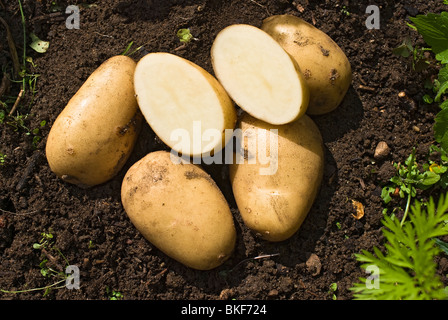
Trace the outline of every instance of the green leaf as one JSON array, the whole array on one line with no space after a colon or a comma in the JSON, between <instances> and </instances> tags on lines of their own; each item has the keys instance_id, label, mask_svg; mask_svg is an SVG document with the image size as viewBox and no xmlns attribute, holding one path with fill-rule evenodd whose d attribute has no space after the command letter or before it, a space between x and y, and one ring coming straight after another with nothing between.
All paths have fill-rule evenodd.
<instances>
[{"instance_id":1,"label":"green leaf","mask_svg":"<svg viewBox=\"0 0 448 320\"><path fill-rule=\"evenodd\" d=\"M441 84L436 95L434 99L435 102L440 102L441 97L448 89L448 82L445 82Z\"/></svg>"},{"instance_id":2,"label":"green leaf","mask_svg":"<svg viewBox=\"0 0 448 320\"><path fill-rule=\"evenodd\" d=\"M418 31L422 36L426 43L431 47L433 51L436 55L436 59L444 63L448 63L448 12L443 12L440 14L429 13L426 15L418 15L415 17L410 17L410 19L415 25Z\"/></svg>"},{"instance_id":3,"label":"green leaf","mask_svg":"<svg viewBox=\"0 0 448 320\"><path fill-rule=\"evenodd\" d=\"M448 69L447 65L444 65L439 71L438 75L438 79L440 82L441 83L448 82Z\"/></svg>"},{"instance_id":4,"label":"green leaf","mask_svg":"<svg viewBox=\"0 0 448 320\"><path fill-rule=\"evenodd\" d=\"M444 253L448 255L448 243L445 242L439 239L435 238L434 241L440 248Z\"/></svg>"},{"instance_id":5,"label":"green leaf","mask_svg":"<svg viewBox=\"0 0 448 320\"><path fill-rule=\"evenodd\" d=\"M426 94L423 97L423 101L427 104L431 104L435 101L434 100L430 95Z\"/></svg>"},{"instance_id":6,"label":"green leaf","mask_svg":"<svg viewBox=\"0 0 448 320\"><path fill-rule=\"evenodd\" d=\"M439 106L441 109L444 109L448 107L448 100L446 100L442 102Z\"/></svg>"},{"instance_id":7,"label":"green leaf","mask_svg":"<svg viewBox=\"0 0 448 320\"><path fill-rule=\"evenodd\" d=\"M393 187L387 186L382 189L381 197L386 204L390 202L392 199L390 194L396 189Z\"/></svg>"},{"instance_id":8,"label":"green leaf","mask_svg":"<svg viewBox=\"0 0 448 320\"><path fill-rule=\"evenodd\" d=\"M430 171L426 171L423 175L423 179L421 182L422 185L428 186L432 185L436 183L440 180L440 175L437 174L437 173Z\"/></svg>"},{"instance_id":9,"label":"green leaf","mask_svg":"<svg viewBox=\"0 0 448 320\"><path fill-rule=\"evenodd\" d=\"M435 117L435 121L433 129L434 129L434 136L436 141L440 144L443 149L448 150L448 108L443 108Z\"/></svg>"},{"instance_id":10,"label":"green leaf","mask_svg":"<svg viewBox=\"0 0 448 320\"><path fill-rule=\"evenodd\" d=\"M396 48L393 49L392 52L394 55L401 56L405 58L409 57L413 51L414 50L411 40L408 38L406 38L401 45Z\"/></svg>"},{"instance_id":11,"label":"green leaf","mask_svg":"<svg viewBox=\"0 0 448 320\"><path fill-rule=\"evenodd\" d=\"M43 260L39 263L39 267L43 269L44 267L45 269L46 264L48 261L49 260L45 259Z\"/></svg>"},{"instance_id":12,"label":"green leaf","mask_svg":"<svg viewBox=\"0 0 448 320\"><path fill-rule=\"evenodd\" d=\"M436 90L437 88L437 93L435 99L434 97L434 101L439 102L440 102L441 96L447 91L448 87L448 69L447 65L444 65L440 70L438 76L437 82L438 84Z\"/></svg>"},{"instance_id":13,"label":"green leaf","mask_svg":"<svg viewBox=\"0 0 448 320\"><path fill-rule=\"evenodd\" d=\"M377 266L380 270L379 279L379 287L373 288L367 288L365 278L360 278L360 282L353 285L352 290L356 299L391 300L431 300L446 299L446 294L443 283L437 273L437 266L433 259L440 253L440 249L435 244L435 237L448 235L448 227L445 221L448 219L448 194L440 196L437 206L431 197L425 206L416 201L409 215L409 219L402 226L398 220L387 216L383 219L383 233L386 241L384 254L378 247L373 247L373 253L363 250L361 254L356 254L355 258L362 263L362 268L373 265Z\"/></svg>"},{"instance_id":14,"label":"green leaf","mask_svg":"<svg viewBox=\"0 0 448 320\"><path fill-rule=\"evenodd\" d=\"M188 43L193 39L193 35L191 34L190 29L186 28L187 29L179 29L177 32L177 37L179 38L180 42L187 43Z\"/></svg>"},{"instance_id":15,"label":"green leaf","mask_svg":"<svg viewBox=\"0 0 448 320\"><path fill-rule=\"evenodd\" d=\"M133 41L132 40L121 54L122 55L127 55L127 54L132 46L133 45Z\"/></svg>"}]
</instances>

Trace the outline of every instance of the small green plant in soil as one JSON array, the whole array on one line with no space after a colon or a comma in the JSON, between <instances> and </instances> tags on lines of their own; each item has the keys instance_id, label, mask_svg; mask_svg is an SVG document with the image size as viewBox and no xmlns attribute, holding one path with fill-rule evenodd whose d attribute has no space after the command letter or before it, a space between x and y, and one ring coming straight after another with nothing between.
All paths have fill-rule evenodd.
<instances>
[{"instance_id":1,"label":"small green plant in soil","mask_svg":"<svg viewBox=\"0 0 448 320\"><path fill-rule=\"evenodd\" d=\"M66 285L66 281L69 275L64 272L66 270L59 270L64 268L59 262L61 258L65 262L66 266L71 265L59 249L55 246L53 233L49 232L42 232L40 240L33 244L33 249L41 251L41 260L38 266L41 274L44 278L52 279L52 283L46 286L42 287L27 289L12 291L0 289L1 292L15 294L36 291L44 291L43 296L48 295L52 290L64 288Z\"/></svg>"},{"instance_id":2,"label":"small green plant in soil","mask_svg":"<svg viewBox=\"0 0 448 320\"><path fill-rule=\"evenodd\" d=\"M428 170L421 171L416 160L416 151L414 147L412 152L406 160L404 164L394 163L394 167L396 168L396 174L390 179L390 183L383 187L381 196L384 202L387 204L391 201L393 196L398 196L401 198L407 198L406 205L401 223L403 224L408 214L411 201L417 194L417 189L425 190L432 186L440 180L440 175L434 172L432 166L424 167Z\"/></svg>"},{"instance_id":3,"label":"small green plant in soil","mask_svg":"<svg viewBox=\"0 0 448 320\"><path fill-rule=\"evenodd\" d=\"M18 114L14 116L9 116L6 121L6 124L13 128L17 132L22 131L27 136L32 136L32 144L34 148L37 148L39 143L42 139L41 135L41 129L45 127L47 121L43 120L38 124L40 125L32 130L28 128L26 123L29 116L29 114L24 115Z\"/></svg>"},{"instance_id":4,"label":"small green plant in soil","mask_svg":"<svg viewBox=\"0 0 448 320\"><path fill-rule=\"evenodd\" d=\"M39 123L39 127L32 130L31 134L33 135L33 141L32 143L34 148L37 148L40 141L41 141L42 137L40 136L41 132L41 129L46 126L46 122L47 121L43 120Z\"/></svg>"},{"instance_id":5,"label":"small green plant in soil","mask_svg":"<svg viewBox=\"0 0 448 320\"><path fill-rule=\"evenodd\" d=\"M7 156L1 152L0 153L0 166L1 166L5 165Z\"/></svg>"},{"instance_id":6,"label":"small green plant in soil","mask_svg":"<svg viewBox=\"0 0 448 320\"><path fill-rule=\"evenodd\" d=\"M32 41L29 43L27 42L28 38L24 14L21 0L18 0L18 4L22 23L23 39L21 62L19 64L19 58L13 41L9 41L10 51L13 56L12 60L18 62L14 66L13 70L9 70L7 65L2 69L3 73L8 75L8 84L14 89L16 85L20 88L18 95L15 97L3 95L0 102L0 124L4 123L12 127L16 132L23 131L28 136L32 136L32 143L35 148L41 139L38 128L31 130L28 128L29 116L29 109L34 102L34 98L37 92L37 83L39 75L32 71L36 66L32 58L27 55L27 45L37 52L44 53L48 47L49 43L41 40L33 33L28 34ZM25 109L23 103L25 96L28 100L28 107Z\"/></svg>"},{"instance_id":7,"label":"small green plant in soil","mask_svg":"<svg viewBox=\"0 0 448 320\"><path fill-rule=\"evenodd\" d=\"M106 287L106 294L109 300L122 300L124 298L123 294L119 291L110 289L109 287Z\"/></svg>"},{"instance_id":8,"label":"small green plant in soil","mask_svg":"<svg viewBox=\"0 0 448 320\"><path fill-rule=\"evenodd\" d=\"M135 49L132 52L131 49L134 43L132 40L127 46L125 49L120 55L131 56L143 48L145 46L140 46Z\"/></svg>"},{"instance_id":9,"label":"small green plant in soil","mask_svg":"<svg viewBox=\"0 0 448 320\"><path fill-rule=\"evenodd\" d=\"M63 270L56 270L55 267L50 266L50 264L57 264L55 255L56 255L63 259L67 266L70 264L60 250L55 246L53 234L50 232L41 232L41 238L38 243L33 243L33 249L41 250L42 254L42 259L39 265L40 271L43 276L47 278L55 279L55 282L44 289L44 296L48 294L52 289L57 289L65 287L65 283L68 276ZM62 283L64 283L62 286L55 287Z\"/></svg>"},{"instance_id":10,"label":"small green plant in soil","mask_svg":"<svg viewBox=\"0 0 448 320\"><path fill-rule=\"evenodd\" d=\"M346 8L348 7L344 5L340 11L343 15L350 16L350 12L348 8Z\"/></svg>"},{"instance_id":11,"label":"small green plant in soil","mask_svg":"<svg viewBox=\"0 0 448 320\"><path fill-rule=\"evenodd\" d=\"M338 287L337 283L334 283L330 284L330 285L328 293L332 299L333 300L337 300L337 296L336 294Z\"/></svg>"},{"instance_id":12,"label":"small green plant in soil","mask_svg":"<svg viewBox=\"0 0 448 320\"><path fill-rule=\"evenodd\" d=\"M436 245L436 238L448 235L448 194L440 197L437 205L432 198L424 206L416 200L409 214L409 220L402 225L395 217L384 216L383 223L384 227L383 232L386 241L384 254L378 247L373 248L373 253L365 250L356 255L356 259L363 263L362 267L367 270L368 266L375 266L380 271L376 276L377 286L368 285L371 279L362 278L351 288L356 299L391 300L421 300L448 299L447 293L440 278L437 274L437 265L433 259L442 252L440 245Z\"/></svg>"},{"instance_id":13,"label":"small green plant in soil","mask_svg":"<svg viewBox=\"0 0 448 320\"><path fill-rule=\"evenodd\" d=\"M430 62L424 53L432 49L418 46L413 46L411 41L408 37L404 39L401 45L394 49L393 49L392 53L398 56L410 59L412 68L414 71L419 72L424 70L429 67Z\"/></svg>"},{"instance_id":14,"label":"small green plant in soil","mask_svg":"<svg viewBox=\"0 0 448 320\"><path fill-rule=\"evenodd\" d=\"M193 36L189 28L182 28L177 31L177 36L178 38L181 43L186 44L192 41L193 40L199 40Z\"/></svg>"}]
</instances>

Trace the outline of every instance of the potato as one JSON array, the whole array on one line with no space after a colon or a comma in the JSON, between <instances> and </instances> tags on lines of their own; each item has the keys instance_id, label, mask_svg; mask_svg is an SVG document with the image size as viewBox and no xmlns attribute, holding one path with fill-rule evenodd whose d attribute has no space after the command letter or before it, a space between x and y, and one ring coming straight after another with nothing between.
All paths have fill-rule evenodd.
<instances>
[{"instance_id":1,"label":"potato","mask_svg":"<svg viewBox=\"0 0 448 320\"><path fill-rule=\"evenodd\" d=\"M237 127L242 133L240 137L241 145L240 154L237 147L234 163L230 165L230 178L235 199L242 218L246 226L267 241L282 241L288 239L297 231L308 214L319 191L323 174L324 158L323 141L319 130L311 118L305 114L294 122L284 125L277 126L266 123L245 113L239 121ZM261 156L265 154L266 160Z\"/></svg>"},{"instance_id":2,"label":"potato","mask_svg":"<svg viewBox=\"0 0 448 320\"><path fill-rule=\"evenodd\" d=\"M134 94L133 77L136 64L131 58L124 56L115 56L110 58L102 64L94 71L71 99L52 125L46 145L46 156L50 167L53 172L65 181L83 187L89 187L103 183L114 177L121 169L129 157L133 149L140 130L142 119Z\"/></svg>"},{"instance_id":3,"label":"potato","mask_svg":"<svg viewBox=\"0 0 448 320\"><path fill-rule=\"evenodd\" d=\"M147 240L168 256L189 267L200 270L207 270L212 269L220 265L232 255L236 240L236 232L231 212L225 198L211 177L200 167L187 162L172 153L165 151L157 151L150 153L132 166L127 172L123 181L121 193L123 206L132 223Z\"/></svg>"},{"instance_id":4,"label":"potato","mask_svg":"<svg viewBox=\"0 0 448 320\"><path fill-rule=\"evenodd\" d=\"M349 61L342 49L326 34L312 25L297 17L290 15L275 15L264 20L261 28L270 35L295 59L304 75L310 91L310 100L307 113L311 115L321 115L335 110L341 103L351 84L352 78L352 73Z\"/></svg>"},{"instance_id":5,"label":"potato","mask_svg":"<svg viewBox=\"0 0 448 320\"><path fill-rule=\"evenodd\" d=\"M304 77L300 71L298 65L273 38L260 29L250 25L238 24L223 29L216 37L211 50L212 63L215 74L236 104L248 113L257 118L272 124L284 124L294 121L306 112L309 100L309 93Z\"/></svg>"},{"instance_id":6,"label":"potato","mask_svg":"<svg viewBox=\"0 0 448 320\"><path fill-rule=\"evenodd\" d=\"M234 128L236 121L236 110L233 102L219 82L211 74L192 62L172 54L166 53L150 53L142 58L137 65L134 78L135 90L140 108L149 125L162 141L172 149L182 155L195 157L211 155L221 150L226 143L225 130Z\"/></svg>"}]
</instances>

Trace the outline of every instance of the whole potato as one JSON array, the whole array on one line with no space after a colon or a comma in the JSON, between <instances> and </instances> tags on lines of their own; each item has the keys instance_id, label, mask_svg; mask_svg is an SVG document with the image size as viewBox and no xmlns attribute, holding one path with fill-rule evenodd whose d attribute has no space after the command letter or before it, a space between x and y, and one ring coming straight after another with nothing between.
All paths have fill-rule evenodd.
<instances>
[{"instance_id":1,"label":"whole potato","mask_svg":"<svg viewBox=\"0 0 448 320\"><path fill-rule=\"evenodd\" d=\"M282 47L296 60L307 82L310 93L310 99L307 113L311 115L319 115L331 112L339 106L347 92L352 80L352 73L349 61L342 49L325 33L312 25L295 16L289 15L275 15L264 20L261 28L279 42Z\"/></svg>"},{"instance_id":2,"label":"whole potato","mask_svg":"<svg viewBox=\"0 0 448 320\"><path fill-rule=\"evenodd\" d=\"M132 166L125 175L122 186L121 195L124 208L132 223L146 239L168 256L189 267L200 270L208 270L218 266L228 259L234 249L236 238L236 232L231 212L225 198L211 177L202 169L167 151L157 151L150 153Z\"/></svg>"},{"instance_id":3,"label":"whole potato","mask_svg":"<svg viewBox=\"0 0 448 320\"><path fill-rule=\"evenodd\" d=\"M230 178L235 199L244 223L252 230L268 241L283 241L292 236L300 227L307 215L319 191L323 174L324 158L323 142L319 129L308 115L303 115L299 120L285 125L272 125L252 117L246 113L240 119L237 126L241 131L241 150L236 152L234 162L230 167ZM260 148L263 144L267 146L265 150Z\"/></svg>"},{"instance_id":4,"label":"whole potato","mask_svg":"<svg viewBox=\"0 0 448 320\"><path fill-rule=\"evenodd\" d=\"M116 175L128 159L137 139L141 125L142 119L134 94L133 77L136 64L132 59L126 56L115 56L110 58L102 64L94 71L71 99L52 125L46 145L46 155L50 168L54 173L65 181L83 187L88 187L104 183Z\"/></svg>"}]
</instances>

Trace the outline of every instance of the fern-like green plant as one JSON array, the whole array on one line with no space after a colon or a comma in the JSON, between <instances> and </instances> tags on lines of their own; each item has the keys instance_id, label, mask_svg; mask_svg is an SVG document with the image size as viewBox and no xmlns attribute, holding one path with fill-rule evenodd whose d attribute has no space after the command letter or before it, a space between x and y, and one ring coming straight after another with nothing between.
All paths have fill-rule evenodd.
<instances>
[{"instance_id":1,"label":"fern-like green plant","mask_svg":"<svg viewBox=\"0 0 448 320\"><path fill-rule=\"evenodd\" d=\"M448 195L440 196L437 207L432 197L425 206L416 200L407 220L402 226L396 218L385 216L383 220L384 227L383 232L386 241L384 254L379 248L375 247L373 253L363 250L361 254L356 254L356 259L364 264L360 267L367 269L373 265L378 272L376 276L377 286L367 285L373 277L359 279L361 283L357 283L351 288L355 299L388 300L419 300L448 299L447 294L440 278L437 274L437 265L434 260L435 256L441 253L440 247L435 243L434 239L448 234Z\"/></svg>"}]
</instances>

